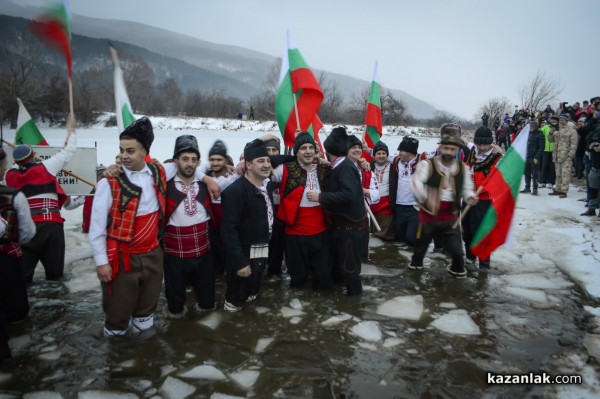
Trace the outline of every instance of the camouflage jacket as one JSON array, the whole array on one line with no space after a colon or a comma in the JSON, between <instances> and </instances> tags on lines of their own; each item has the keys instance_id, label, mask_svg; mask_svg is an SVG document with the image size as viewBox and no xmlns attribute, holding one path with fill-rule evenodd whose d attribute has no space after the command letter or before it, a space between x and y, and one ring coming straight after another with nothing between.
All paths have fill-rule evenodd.
<instances>
[{"instance_id":1,"label":"camouflage jacket","mask_svg":"<svg viewBox=\"0 0 600 399\"><path fill-rule=\"evenodd\" d=\"M553 156L553 161L559 163L572 160L576 152L578 136L574 124L570 122L565 126L561 126L558 130L554 129L551 130L548 136L549 141L554 143Z\"/></svg>"}]
</instances>

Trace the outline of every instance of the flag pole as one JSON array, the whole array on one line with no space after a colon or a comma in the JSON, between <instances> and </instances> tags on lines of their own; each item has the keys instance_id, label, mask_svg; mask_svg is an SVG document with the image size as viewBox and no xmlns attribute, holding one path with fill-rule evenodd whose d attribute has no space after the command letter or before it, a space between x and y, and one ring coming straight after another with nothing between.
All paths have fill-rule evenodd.
<instances>
[{"instance_id":1,"label":"flag pole","mask_svg":"<svg viewBox=\"0 0 600 399\"><path fill-rule=\"evenodd\" d=\"M72 77L69 77L68 83L69 85L69 98L70 110L70 114L74 119L74 115L73 96L73 90Z\"/></svg>"},{"instance_id":2,"label":"flag pole","mask_svg":"<svg viewBox=\"0 0 600 399\"><path fill-rule=\"evenodd\" d=\"M377 231L381 231L381 228L376 219L366 199L364 201L367 212L369 215L371 220L375 226L377 230Z\"/></svg>"},{"instance_id":3,"label":"flag pole","mask_svg":"<svg viewBox=\"0 0 600 399\"><path fill-rule=\"evenodd\" d=\"M470 210L471 206L470 204L467 204L465 208L462 211L459 217L453 225L452 228L457 228L462 220L468 212ZM475 191L475 195L477 198L483 189L483 186L480 186L476 192Z\"/></svg>"},{"instance_id":4,"label":"flag pole","mask_svg":"<svg viewBox=\"0 0 600 399\"><path fill-rule=\"evenodd\" d=\"M301 129L300 124L298 110L296 94L297 93L293 92L293 97L295 113L297 125L297 130L299 130Z\"/></svg>"},{"instance_id":5,"label":"flag pole","mask_svg":"<svg viewBox=\"0 0 600 399\"><path fill-rule=\"evenodd\" d=\"M96 184L70 171L63 169L61 171L66 174L76 178L81 181L95 188ZM15 148L16 146L15 144L8 141L4 139L2 139L2 143L3 142L12 148ZM35 159L39 161L43 161L45 160L35 154Z\"/></svg>"}]
</instances>

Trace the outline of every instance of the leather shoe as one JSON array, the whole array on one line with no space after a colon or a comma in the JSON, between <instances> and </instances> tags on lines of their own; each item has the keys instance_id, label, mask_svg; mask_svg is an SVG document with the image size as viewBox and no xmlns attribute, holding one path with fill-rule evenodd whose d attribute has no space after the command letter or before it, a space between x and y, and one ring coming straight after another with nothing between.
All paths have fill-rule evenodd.
<instances>
[{"instance_id":1,"label":"leather shoe","mask_svg":"<svg viewBox=\"0 0 600 399\"><path fill-rule=\"evenodd\" d=\"M588 209L587 211L579 215L582 216L596 216L596 213L594 209Z\"/></svg>"},{"instance_id":2,"label":"leather shoe","mask_svg":"<svg viewBox=\"0 0 600 399\"><path fill-rule=\"evenodd\" d=\"M547 195L555 195L557 196L562 194L561 192L554 190L552 192Z\"/></svg>"}]
</instances>

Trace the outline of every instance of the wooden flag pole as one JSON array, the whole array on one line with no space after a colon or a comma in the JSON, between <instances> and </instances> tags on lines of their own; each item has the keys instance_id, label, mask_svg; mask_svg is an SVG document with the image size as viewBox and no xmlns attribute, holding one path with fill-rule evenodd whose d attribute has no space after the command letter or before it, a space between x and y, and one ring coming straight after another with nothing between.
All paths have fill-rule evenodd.
<instances>
[{"instance_id":1,"label":"wooden flag pole","mask_svg":"<svg viewBox=\"0 0 600 399\"><path fill-rule=\"evenodd\" d=\"M296 93L294 91L293 93L293 97L295 113L297 125L297 130L301 130L299 118L297 103Z\"/></svg>"},{"instance_id":2,"label":"wooden flag pole","mask_svg":"<svg viewBox=\"0 0 600 399\"><path fill-rule=\"evenodd\" d=\"M95 188L96 184L70 171L63 169L61 171L66 174L76 178L85 183ZM2 138L2 142L13 148L17 146L16 145ZM36 155L35 154L35 159L41 161L43 161L43 159Z\"/></svg>"},{"instance_id":3,"label":"wooden flag pole","mask_svg":"<svg viewBox=\"0 0 600 399\"><path fill-rule=\"evenodd\" d=\"M371 219L377 230L377 231L381 231L381 228L376 219L368 203L365 198L365 206L368 213Z\"/></svg>"},{"instance_id":4,"label":"wooden flag pole","mask_svg":"<svg viewBox=\"0 0 600 399\"><path fill-rule=\"evenodd\" d=\"M69 98L70 110L70 114L74 119L74 114L73 95L73 90L72 77L69 77L68 83L69 87Z\"/></svg>"},{"instance_id":5,"label":"wooden flag pole","mask_svg":"<svg viewBox=\"0 0 600 399\"><path fill-rule=\"evenodd\" d=\"M457 228L466 214L470 210L471 206L472 205L468 204L467 205L461 213L459 217L456 221L452 227L453 228ZM483 190L483 186L480 186L476 192L475 191L475 196L478 197L478 196L481 192Z\"/></svg>"}]
</instances>

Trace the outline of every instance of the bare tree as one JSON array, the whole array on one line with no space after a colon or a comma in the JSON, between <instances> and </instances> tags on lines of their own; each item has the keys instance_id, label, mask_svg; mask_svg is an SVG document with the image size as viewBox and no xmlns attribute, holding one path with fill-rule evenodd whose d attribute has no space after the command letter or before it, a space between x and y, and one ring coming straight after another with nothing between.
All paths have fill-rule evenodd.
<instances>
[{"instance_id":1,"label":"bare tree","mask_svg":"<svg viewBox=\"0 0 600 399\"><path fill-rule=\"evenodd\" d=\"M338 90L338 86L336 81L326 79L325 72L321 72L319 76L318 81L323 93L323 101L319 109L318 113L321 119L326 122L333 122L339 120L341 110L343 103L343 99Z\"/></svg>"},{"instance_id":2,"label":"bare tree","mask_svg":"<svg viewBox=\"0 0 600 399\"><path fill-rule=\"evenodd\" d=\"M383 125L400 125L405 122L406 113L407 107L405 102L401 100L394 97L390 90L381 87L381 99L382 117L382 121Z\"/></svg>"},{"instance_id":3,"label":"bare tree","mask_svg":"<svg viewBox=\"0 0 600 399\"><path fill-rule=\"evenodd\" d=\"M546 76L545 72L538 70L535 76L525 83L520 90L521 106L530 112L535 113L541 111L544 106L552 101L556 100L563 90L563 88L559 79L552 79Z\"/></svg>"},{"instance_id":4,"label":"bare tree","mask_svg":"<svg viewBox=\"0 0 600 399\"><path fill-rule=\"evenodd\" d=\"M502 118L504 114L512 112L512 104L508 98L504 97L494 97L490 98L480 105L478 112L474 117L475 124L479 124L481 120L481 116L486 112L489 116L491 123L497 119L495 118Z\"/></svg>"}]
</instances>

